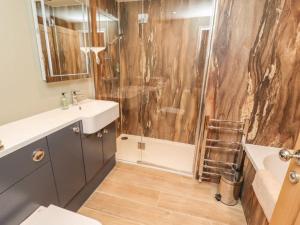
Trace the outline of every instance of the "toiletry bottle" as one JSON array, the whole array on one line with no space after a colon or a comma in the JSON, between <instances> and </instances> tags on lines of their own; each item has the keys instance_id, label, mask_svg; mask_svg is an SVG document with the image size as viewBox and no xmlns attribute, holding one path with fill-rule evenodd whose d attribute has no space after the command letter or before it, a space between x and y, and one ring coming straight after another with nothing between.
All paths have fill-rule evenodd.
<instances>
[{"instance_id":1,"label":"toiletry bottle","mask_svg":"<svg viewBox=\"0 0 300 225\"><path fill-rule=\"evenodd\" d=\"M63 92L61 98L61 105L63 110L65 110L69 108L69 106L68 101L66 97L65 92Z\"/></svg>"}]
</instances>

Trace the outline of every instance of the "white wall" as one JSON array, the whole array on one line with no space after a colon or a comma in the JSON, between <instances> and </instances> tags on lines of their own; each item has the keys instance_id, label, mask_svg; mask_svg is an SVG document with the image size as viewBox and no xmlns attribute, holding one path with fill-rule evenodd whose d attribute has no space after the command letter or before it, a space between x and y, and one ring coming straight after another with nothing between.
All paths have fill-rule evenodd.
<instances>
[{"instance_id":1,"label":"white wall","mask_svg":"<svg viewBox=\"0 0 300 225\"><path fill-rule=\"evenodd\" d=\"M73 81L60 82L48 84L42 80L39 67L37 49L35 41L34 31L31 10L30 0L2 0L0 10L0 125L12 121L26 117L34 114L52 109L60 106L60 93L64 91L69 92L72 90L80 90L86 93L90 97L94 96L94 91L92 79L88 79Z\"/></svg>"}]
</instances>

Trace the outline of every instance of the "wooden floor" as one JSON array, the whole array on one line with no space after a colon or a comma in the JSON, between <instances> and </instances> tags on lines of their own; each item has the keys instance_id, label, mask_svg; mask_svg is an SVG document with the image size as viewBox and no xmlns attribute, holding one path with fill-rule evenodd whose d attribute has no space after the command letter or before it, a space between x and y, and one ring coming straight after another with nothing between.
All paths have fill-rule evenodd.
<instances>
[{"instance_id":1,"label":"wooden floor","mask_svg":"<svg viewBox=\"0 0 300 225\"><path fill-rule=\"evenodd\" d=\"M216 185L208 183L199 183L189 178L161 171L133 165L118 163L117 165L105 180L98 188L79 211L82 214L97 219L104 225L246 225L244 215L240 204L233 207L226 206L221 203L214 200L214 195L216 192Z\"/></svg>"}]
</instances>

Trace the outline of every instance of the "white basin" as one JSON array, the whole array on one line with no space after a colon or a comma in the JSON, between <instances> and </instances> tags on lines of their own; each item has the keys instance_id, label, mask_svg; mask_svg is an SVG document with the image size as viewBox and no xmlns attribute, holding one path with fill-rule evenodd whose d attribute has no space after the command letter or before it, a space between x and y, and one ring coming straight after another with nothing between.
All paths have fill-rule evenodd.
<instances>
[{"instance_id":1,"label":"white basin","mask_svg":"<svg viewBox=\"0 0 300 225\"><path fill-rule=\"evenodd\" d=\"M277 200L281 190L282 185L288 169L289 163L280 160L279 155L280 148L271 147L246 144L246 149L247 155L251 161L256 171L256 174L252 186L255 194L268 220L270 221L273 211L276 205Z\"/></svg>"},{"instance_id":2,"label":"white basin","mask_svg":"<svg viewBox=\"0 0 300 225\"><path fill-rule=\"evenodd\" d=\"M95 100L87 100L82 102L78 105L71 108L71 110L77 111L75 112L80 114L82 121L83 129L83 133L86 134L91 134L95 133L117 119L119 116L119 104L116 102L111 101Z\"/></svg>"}]
</instances>

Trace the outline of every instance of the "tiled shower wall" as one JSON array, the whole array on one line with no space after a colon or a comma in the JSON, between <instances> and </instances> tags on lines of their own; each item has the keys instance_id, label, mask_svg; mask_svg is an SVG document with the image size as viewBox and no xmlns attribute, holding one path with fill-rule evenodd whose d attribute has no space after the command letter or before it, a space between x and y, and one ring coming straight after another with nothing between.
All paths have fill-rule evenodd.
<instances>
[{"instance_id":1,"label":"tiled shower wall","mask_svg":"<svg viewBox=\"0 0 300 225\"><path fill-rule=\"evenodd\" d=\"M226 119L239 120L245 118L250 118L250 127L248 141L257 144L292 148L299 145L300 113L300 29L300 2L291 0L219 0L214 36L214 41L209 70L209 80L206 99L206 113L213 117Z\"/></svg>"},{"instance_id":2,"label":"tiled shower wall","mask_svg":"<svg viewBox=\"0 0 300 225\"><path fill-rule=\"evenodd\" d=\"M123 37L121 41L120 65L121 71L120 79L121 117L122 133L137 135L186 143L194 144L200 100L202 80L204 75L209 33L212 11L213 1L205 0L144 0L146 1L120 2L120 26ZM145 24L138 23L138 16L141 12L147 14L148 20Z\"/></svg>"},{"instance_id":3,"label":"tiled shower wall","mask_svg":"<svg viewBox=\"0 0 300 225\"><path fill-rule=\"evenodd\" d=\"M215 118L235 120L250 118L250 131L248 141L258 144L292 148L300 144L299 132L300 122L300 53L299 31L300 5L299 1L285 0L219 0L208 74L209 79L205 104L207 114ZM117 96L111 99L120 99L122 116L120 125L122 133L140 135L189 143L194 143L195 137L196 121L198 114L202 80L204 71L203 61L206 52L198 49L207 47L207 43L204 32L199 31L199 27L207 25L204 18L177 18L182 13L187 16L198 1L186 0L147 0L149 1L124 2L120 3L120 23L123 36L121 42L120 65L121 70L118 94L101 92L113 92L105 88L98 88L98 96ZM137 18L142 11L149 14L149 22L143 25L139 24Z\"/></svg>"}]
</instances>

